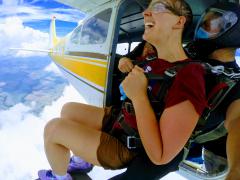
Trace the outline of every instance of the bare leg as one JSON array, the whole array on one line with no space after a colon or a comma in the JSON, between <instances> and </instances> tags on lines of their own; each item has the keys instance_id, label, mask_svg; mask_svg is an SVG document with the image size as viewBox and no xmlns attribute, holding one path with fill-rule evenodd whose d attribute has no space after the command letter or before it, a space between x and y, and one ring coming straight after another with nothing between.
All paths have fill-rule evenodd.
<instances>
[{"instance_id":1,"label":"bare leg","mask_svg":"<svg viewBox=\"0 0 240 180\"><path fill-rule=\"evenodd\" d=\"M98 130L101 130L102 126L102 121L104 114L104 109L102 108L97 107L80 103L70 102L71 103L66 103L63 107L61 113L61 118L62 118L67 121L73 121L87 126Z\"/></svg>"},{"instance_id":2,"label":"bare leg","mask_svg":"<svg viewBox=\"0 0 240 180\"><path fill-rule=\"evenodd\" d=\"M44 135L45 149L46 155L53 171L55 174L62 175L66 174L67 168L69 162L70 150L76 155L91 163L95 165L100 165L97 159L97 151L100 141L101 131L94 129L77 122L71 121L67 121L61 118L57 118L59 119L54 119L49 122L48 123L45 128Z\"/></svg>"}]
</instances>

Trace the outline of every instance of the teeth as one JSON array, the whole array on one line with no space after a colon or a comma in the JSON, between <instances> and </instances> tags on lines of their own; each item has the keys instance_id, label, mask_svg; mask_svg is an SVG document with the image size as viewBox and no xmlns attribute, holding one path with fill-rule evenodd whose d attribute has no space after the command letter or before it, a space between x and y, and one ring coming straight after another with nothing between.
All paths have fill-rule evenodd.
<instances>
[{"instance_id":1,"label":"teeth","mask_svg":"<svg viewBox=\"0 0 240 180\"><path fill-rule=\"evenodd\" d=\"M154 24L150 22L146 22L145 25L145 27L146 29L151 28L155 25Z\"/></svg>"},{"instance_id":2,"label":"teeth","mask_svg":"<svg viewBox=\"0 0 240 180\"><path fill-rule=\"evenodd\" d=\"M154 24L150 22L148 22L144 24L146 25L144 26L153 26Z\"/></svg>"}]
</instances>

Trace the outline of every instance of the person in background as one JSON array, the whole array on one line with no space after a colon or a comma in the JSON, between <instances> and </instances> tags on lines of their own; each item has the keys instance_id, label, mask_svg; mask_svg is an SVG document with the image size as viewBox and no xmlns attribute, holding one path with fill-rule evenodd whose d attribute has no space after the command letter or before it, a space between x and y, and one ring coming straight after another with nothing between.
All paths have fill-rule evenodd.
<instances>
[{"instance_id":1,"label":"person in background","mask_svg":"<svg viewBox=\"0 0 240 180\"><path fill-rule=\"evenodd\" d=\"M194 41L187 46L187 51L191 57L199 60L200 59L214 66L222 65L233 73L231 76L239 77L240 75L239 67L236 62L235 57L236 51L240 46L240 41L238 41L236 37L240 37L240 6L235 3L231 3L217 3L211 6L205 11L200 19L195 31ZM240 127L240 113L239 109L240 105L240 80L236 84L226 96L219 106L210 114L206 126L210 129L212 129L224 121L226 131L217 139L200 144L201 148L202 145L205 149L214 153L213 157L207 158L209 154L203 154L213 165L214 158L215 155L227 158L229 171L227 178L227 180L236 179L240 179L240 155L238 151L240 147L240 137L238 131ZM212 82L210 81L206 86L211 86Z\"/></svg>"}]
</instances>

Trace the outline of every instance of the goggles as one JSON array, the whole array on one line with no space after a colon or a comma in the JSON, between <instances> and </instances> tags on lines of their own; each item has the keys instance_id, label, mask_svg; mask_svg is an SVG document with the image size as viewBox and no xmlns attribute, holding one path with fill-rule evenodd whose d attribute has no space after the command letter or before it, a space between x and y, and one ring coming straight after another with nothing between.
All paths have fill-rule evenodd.
<instances>
[{"instance_id":1,"label":"goggles","mask_svg":"<svg viewBox=\"0 0 240 180\"><path fill-rule=\"evenodd\" d=\"M195 40L198 39L214 39L220 36L230 29L238 22L238 18L236 14L235 13L231 11L227 11L215 8L210 8L209 10L202 15L196 27L194 38Z\"/></svg>"},{"instance_id":2,"label":"goggles","mask_svg":"<svg viewBox=\"0 0 240 180\"><path fill-rule=\"evenodd\" d=\"M154 2L156 3L152 3L148 6L147 10L148 9L153 13L157 13L155 14L160 13L172 13L172 11L164 4L160 2Z\"/></svg>"}]
</instances>

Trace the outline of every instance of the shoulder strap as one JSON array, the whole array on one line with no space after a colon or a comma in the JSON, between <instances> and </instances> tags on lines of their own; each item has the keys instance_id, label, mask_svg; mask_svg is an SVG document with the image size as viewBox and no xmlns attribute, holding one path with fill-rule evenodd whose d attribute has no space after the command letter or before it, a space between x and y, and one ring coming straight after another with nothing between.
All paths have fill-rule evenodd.
<instances>
[{"instance_id":1,"label":"shoulder strap","mask_svg":"<svg viewBox=\"0 0 240 180\"><path fill-rule=\"evenodd\" d=\"M203 112L202 116L201 116L199 121L199 125L203 126L205 125L207 120L210 115L211 112L214 111L225 98L234 86L236 85L236 81L227 77L223 76L224 77L218 77L219 84L216 85L209 94L208 101L208 105L209 105Z\"/></svg>"},{"instance_id":2,"label":"shoulder strap","mask_svg":"<svg viewBox=\"0 0 240 180\"><path fill-rule=\"evenodd\" d=\"M210 141L218 139L226 135L227 133L227 131L224 126L224 122L221 123L214 129L210 131L203 134L199 135L193 139L194 142L200 144Z\"/></svg>"},{"instance_id":3,"label":"shoulder strap","mask_svg":"<svg viewBox=\"0 0 240 180\"><path fill-rule=\"evenodd\" d=\"M145 75L147 76L149 80L157 80L160 85L160 87L158 91L156 92L155 97L151 94L152 92L149 93L149 97L157 119L159 119L164 109L165 99L167 93L169 88L171 87L172 83L176 76L179 70L185 66L191 63L199 63L196 61L189 61L185 62L178 62L174 64L176 65L165 70L163 75L158 75L149 73Z\"/></svg>"}]
</instances>

